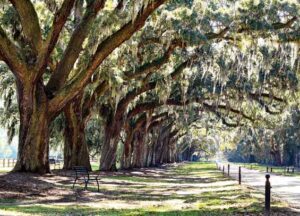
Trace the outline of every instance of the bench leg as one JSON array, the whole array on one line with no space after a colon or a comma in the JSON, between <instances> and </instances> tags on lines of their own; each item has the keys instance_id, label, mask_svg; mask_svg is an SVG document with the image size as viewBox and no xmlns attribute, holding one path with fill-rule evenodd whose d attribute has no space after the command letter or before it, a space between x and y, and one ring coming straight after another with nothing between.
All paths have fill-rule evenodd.
<instances>
[{"instance_id":1,"label":"bench leg","mask_svg":"<svg viewBox=\"0 0 300 216\"><path fill-rule=\"evenodd\" d=\"M83 189L87 190L88 181L85 181L85 188Z\"/></svg>"},{"instance_id":2,"label":"bench leg","mask_svg":"<svg viewBox=\"0 0 300 216\"><path fill-rule=\"evenodd\" d=\"M76 177L73 183L73 188L72 186L73 190L76 183L77 179Z\"/></svg>"},{"instance_id":3,"label":"bench leg","mask_svg":"<svg viewBox=\"0 0 300 216\"><path fill-rule=\"evenodd\" d=\"M100 192L99 189L99 184L98 179L96 179L98 190L98 192Z\"/></svg>"}]
</instances>

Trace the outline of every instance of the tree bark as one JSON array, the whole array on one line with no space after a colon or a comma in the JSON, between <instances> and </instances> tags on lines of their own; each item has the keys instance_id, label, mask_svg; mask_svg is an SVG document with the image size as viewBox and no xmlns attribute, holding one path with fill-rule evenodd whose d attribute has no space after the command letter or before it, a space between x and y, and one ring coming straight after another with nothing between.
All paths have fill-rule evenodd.
<instances>
[{"instance_id":1,"label":"tree bark","mask_svg":"<svg viewBox=\"0 0 300 216\"><path fill-rule=\"evenodd\" d=\"M141 128L141 130L138 130L135 135L135 142L134 146L135 148L133 158L133 162L132 166L136 168L140 168L144 167L144 150L145 132L144 134L145 130L144 128Z\"/></svg>"},{"instance_id":2,"label":"tree bark","mask_svg":"<svg viewBox=\"0 0 300 216\"><path fill-rule=\"evenodd\" d=\"M49 154L49 128L48 128L51 118L51 113L48 113L48 100L43 90L43 84L40 82L36 84L32 85L32 83L25 84L17 83L18 95L18 100L20 116L19 142L18 155L17 162L14 168L14 171L34 172L42 174L50 172L49 164L48 160Z\"/></svg>"},{"instance_id":3,"label":"tree bark","mask_svg":"<svg viewBox=\"0 0 300 216\"><path fill-rule=\"evenodd\" d=\"M89 152L85 137L85 127L88 119L83 116L84 114L81 107L81 97L76 99L73 103L67 105L64 111L66 122L64 135L65 139L64 148L64 169L71 169L75 166L84 166L91 170L90 158L89 157Z\"/></svg>"},{"instance_id":4,"label":"tree bark","mask_svg":"<svg viewBox=\"0 0 300 216\"><path fill-rule=\"evenodd\" d=\"M114 138L111 137L107 138L106 138L102 149L101 151L100 170L103 171L117 171L116 162L117 150L118 142L118 138L117 140L115 136Z\"/></svg>"},{"instance_id":5,"label":"tree bark","mask_svg":"<svg viewBox=\"0 0 300 216\"><path fill-rule=\"evenodd\" d=\"M102 149L101 149L100 170L103 171L115 171L117 170L116 165L116 160L118 143L120 134L122 127L122 121L118 121L114 120L111 123L108 119L107 121L105 131L105 138Z\"/></svg>"},{"instance_id":6,"label":"tree bark","mask_svg":"<svg viewBox=\"0 0 300 216\"><path fill-rule=\"evenodd\" d=\"M124 145L124 148L122 156L121 167L123 169L128 169L132 168L132 162L133 146L133 142L134 132L133 128L128 125L125 128L126 133L126 137Z\"/></svg>"}]
</instances>

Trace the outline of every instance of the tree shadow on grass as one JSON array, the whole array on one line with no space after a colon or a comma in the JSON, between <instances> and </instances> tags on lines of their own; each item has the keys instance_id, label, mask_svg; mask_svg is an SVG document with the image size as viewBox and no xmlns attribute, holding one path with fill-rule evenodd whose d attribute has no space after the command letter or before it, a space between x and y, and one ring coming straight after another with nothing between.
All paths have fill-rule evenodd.
<instances>
[{"instance_id":1,"label":"tree shadow on grass","mask_svg":"<svg viewBox=\"0 0 300 216\"><path fill-rule=\"evenodd\" d=\"M61 194L51 199L44 197L40 199L33 199L28 202L16 202L9 204L4 199L0 208L15 211L27 213L47 215L153 215L223 215L228 210L212 209L207 208L212 207L226 205L233 206L237 203L249 204L252 208L256 208L257 212L261 210L261 201L255 205L256 200L250 200L249 195L241 194L245 191L233 190L234 184L212 168L203 168L203 176L201 176L201 172L195 172L202 169L192 170L197 174L189 175L185 175L180 172L176 173L174 169L154 168L153 170L149 169L126 171L119 173L100 173L102 177L100 193L96 193L96 185L89 185L89 191L77 190L79 189L72 190L73 178L67 177L48 175L43 177L34 175L28 175L24 180L31 182L28 186L31 190L43 191L37 194L32 193L34 197L47 196L47 190L53 190L57 189L58 194L65 190L66 194ZM83 205L88 205L92 204L101 206L102 201L109 202L121 202L129 205L134 202L138 208L141 202L154 201L151 203L161 203L166 205L167 201L176 201L184 204L195 203L202 203L200 210L183 209L182 211L165 211L141 209L136 209L108 210L88 207ZM0 182L4 178L6 182L19 176L8 175L7 178L0 176ZM236 207L232 207L234 211L240 213L245 210ZM22 186L22 182L19 181L15 190ZM63 203L63 205L55 205L55 203ZM205 176L208 172L211 176ZM76 207L74 203L81 205ZM207 184L217 182L217 184ZM14 186L15 182L10 185ZM185 170L191 170L190 168ZM228 181L228 183L222 181Z\"/></svg>"},{"instance_id":2,"label":"tree shadow on grass","mask_svg":"<svg viewBox=\"0 0 300 216\"><path fill-rule=\"evenodd\" d=\"M191 210L184 209L180 210L175 210L155 209L157 210L149 209L107 209L93 208L86 206L79 205L77 206L51 206L37 205L23 206L19 205L13 206L1 206L0 210L5 210L11 212L16 212L30 214L36 214L48 216L57 215L98 215L121 216L143 215L148 216L152 215L169 216L218 216L222 215L225 216L252 215L265 215L262 209L257 202L244 208L237 208L233 207L217 209L213 209L203 208ZM291 216L297 215L297 213L293 212L288 209L278 209L276 208L272 210L271 215L282 216L288 215Z\"/></svg>"},{"instance_id":3,"label":"tree shadow on grass","mask_svg":"<svg viewBox=\"0 0 300 216\"><path fill-rule=\"evenodd\" d=\"M217 200L237 202L236 199L245 200L249 199L250 194L241 194L241 191L237 190L233 190L229 188L227 190L223 188L219 187L220 188L214 188L218 190L207 191L196 193L193 192L189 193L185 193L181 194L176 191L181 190L180 186L171 188L167 188L160 190L150 190L144 191L146 190L132 191L120 190L101 189L99 195L96 194L93 196L88 197L90 198L84 199L88 202L92 202L95 200L103 199L112 200L120 200L128 202L137 201L135 202L144 201L158 201L158 202L174 200L182 200L182 202L187 203L202 201ZM189 188L192 190L195 188Z\"/></svg>"},{"instance_id":4,"label":"tree shadow on grass","mask_svg":"<svg viewBox=\"0 0 300 216\"><path fill-rule=\"evenodd\" d=\"M56 187L55 184L39 179L40 177L41 176L35 174L21 173L11 172L0 176L0 198L4 199L12 197L18 198L22 198L30 196L42 196L42 194ZM47 179L53 177L53 175L47 175Z\"/></svg>"},{"instance_id":5,"label":"tree shadow on grass","mask_svg":"<svg viewBox=\"0 0 300 216\"><path fill-rule=\"evenodd\" d=\"M241 199L243 198L248 198L249 194L245 197L242 195L240 190L231 190L233 185L229 185L227 189L221 186L216 187L202 188L203 191L199 192L195 191L195 187L194 186L182 188L179 184L174 186L168 186L161 188L140 188L136 190L128 190L128 188L100 188L100 193L95 192L97 191L96 186L90 186L89 191L76 190L76 196L72 195L65 196L58 199L54 202L61 202L74 201L74 196L76 201L84 203L91 203L103 200L115 200L124 201L128 203L135 202L143 202L147 201L160 202L176 200L181 200L182 203L189 203L201 201L217 200L221 200L225 201L227 200L235 202L237 198ZM38 203L52 203L46 200ZM91 191L96 193L89 192Z\"/></svg>"}]
</instances>

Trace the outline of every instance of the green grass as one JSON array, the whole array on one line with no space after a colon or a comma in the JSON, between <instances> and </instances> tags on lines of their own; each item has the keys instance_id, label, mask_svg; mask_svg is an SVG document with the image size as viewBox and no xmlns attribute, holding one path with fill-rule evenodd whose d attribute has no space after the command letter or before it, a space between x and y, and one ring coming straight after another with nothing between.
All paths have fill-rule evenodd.
<instances>
[{"instance_id":1,"label":"green grass","mask_svg":"<svg viewBox=\"0 0 300 216\"><path fill-rule=\"evenodd\" d=\"M136 182L157 182L157 179L144 177L136 176L110 176L106 177L103 177L107 179L112 179L125 181ZM161 181L163 181L162 179Z\"/></svg>"},{"instance_id":2,"label":"green grass","mask_svg":"<svg viewBox=\"0 0 300 216\"><path fill-rule=\"evenodd\" d=\"M91 162L91 166L93 171L95 171L99 170L99 163L95 162Z\"/></svg>"},{"instance_id":3,"label":"green grass","mask_svg":"<svg viewBox=\"0 0 300 216\"><path fill-rule=\"evenodd\" d=\"M257 170L260 171L265 172L267 171L267 167L269 167L269 172L271 172L270 168L272 167L272 173L274 173L278 175L293 176L300 176L300 172L295 169L295 172L293 173L291 172L291 168L289 173L285 172L285 167L283 166L272 166L255 163L232 163L238 165L239 165L246 168L251 169Z\"/></svg>"},{"instance_id":4,"label":"green grass","mask_svg":"<svg viewBox=\"0 0 300 216\"><path fill-rule=\"evenodd\" d=\"M212 210L200 209L196 209L188 210L190 209L185 209L178 211L171 210L165 209L101 209L82 206L78 205L70 207L59 206L32 205L34 206L19 206L15 207L5 206L0 208L4 209L10 212L21 212L25 214L32 215L43 215L47 216L62 215L98 215L121 216L119 215L128 216L136 216L140 215L151 216L155 215L166 216L212 216L229 215L238 214L242 215L247 212L245 211L236 212L234 208L225 209L225 210L218 209ZM256 209L258 206L254 205L249 208Z\"/></svg>"},{"instance_id":5,"label":"green grass","mask_svg":"<svg viewBox=\"0 0 300 216\"><path fill-rule=\"evenodd\" d=\"M9 172L14 168L12 167L0 167L0 173L5 173Z\"/></svg>"},{"instance_id":6,"label":"green grass","mask_svg":"<svg viewBox=\"0 0 300 216\"><path fill-rule=\"evenodd\" d=\"M250 212L258 212L256 208L260 209L259 205L255 204L247 207L249 209L242 211L238 211L234 208L222 209L218 209L208 210L204 208L196 209L185 209L178 211L179 210L159 209L106 209L102 209L94 208L78 205L70 207L60 206L32 205L34 206L14 206L16 207L4 206L0 207L0 209L4 209L10 212L20 212L29 215L57 216L58 215L70 215L74 216L76 215L80 216L84 215L119 216L141 216L139 215L150 216L156 215L163 216L218 216L222 215L224 216L241 215L245 215ZM280 213L284 213L283 209Z\"/></svg>"},{"instance_id":7,"label":"green grass","mask_svg":"<svg viewBox=\"0 0 300 216\"><path fill-rule=\"evenodd\" d=\"M100 195L96 193L87 193L86 197L92 199L88 202L69 202L50 204L42 204L38 202L28 204L13 200L0 200L0 214L13 215L21 214L28 215L121 215L163 215L161 216L194 215L235 215L258 214L263 212L264 196L259 192L244 186L240 186L233 180L224 177L220 171L216 170L215 164L209 163L189 163L166 170L158 169L149 170L156 174L144 176L136 176L139 174L133 173L120 174L112 176L107 176L103 179L110 184L101 184ZM279 202L272 202L273 211L280 212L286 212L287 204ZM107 203L123 203L123 207L107 207L102 201L106 199ZM91 186L90 189L96 191L96 186ZM62 187L62 190L69 190L68 188Z\"/></svg>"}]
</instances>

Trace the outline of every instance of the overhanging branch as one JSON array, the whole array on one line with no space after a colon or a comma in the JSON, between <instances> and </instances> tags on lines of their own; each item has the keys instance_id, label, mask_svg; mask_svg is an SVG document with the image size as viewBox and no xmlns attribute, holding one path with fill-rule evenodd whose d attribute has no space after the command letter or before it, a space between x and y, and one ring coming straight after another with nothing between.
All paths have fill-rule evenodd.
<instances>
[{"instance_id":1,"label":"overhanging branch","mask_svg":"<svg viewBox=\"0 0 300 216\"><path fill-rule=\"evenodd\" d=\"M19 15L20 19L23 29L24 34L26 38L26 39L34 50L37 55L38 52L39 51L43 44L41 31L37 14L31 1L29 0L10 0L10 1L15 8L17 12Z\"/></svg>"},{"instance_id":2,"label":"overhanging branch","mask_svg":"<svg viewBox=\"0 0 300 216\"><path fill-rule=\"evenodd\" d=\"M99 66L107 57L110 53L131 37L134 33L144 26L146 20L159 6L163 4L167 0L157 0L150 3L138 13L138 15L134 21L129 22L123 26L100 44L99 45L91 61L88 65L87 69L81 71L68 83L62 88L50 102L50 110L61 110L64 106L67 103L79 93L81 89L85 87L88 83L90 79L94 72Z\"/></svg>"},{"instance_id":3,"label":"overhanging branch","mask_svg":"<svg viewBox=\"0 0 300 216\"><path fill-rule=\"evenodd\" d=\"M1 58L9 67L15 76L18 80L22 80L26 72L27 66L26 68L26 63L18 56L20 56L19 52L16 47L10 39L9 39L4 31L0 25L0 54Z\"/></svg>"},{"instance_id":4,"label":"overhanging branch","mask_svg":"<svg viewBox=\"0 0 300 216\"><path fill-rule=\"evenodd\" d=\"M51 99L55 94L65 83L68 77L70 72L73 68L76 61L82 49L82 46L84 41L90 32L90 28L99 10L103 8L106 0L96 0L91 3L87 6L86 12L80 23L76 28L72 35L65 51L61 60L57 66L55 71L53 72L49 81L46 86L47 94ZM54 37L58 37L58 32L56 32L52 41L54 42L56 38ZM59 25L57 31L64 25ZM68 3L66 10L70 10ZM62 17L63 22L65 17Z\"/></svg>"},{"instance_id":5,"label":"overhanging branch","mask_svg":"<svg viewBox=\"0 0 300 216\"><path fill-rule=\"evenodd\" d=\"M38 66L40 73L42 73L44 68L47 64L48 59L57 43L60 34L70 14L74 4L75 0L64 0L64 1L60 9L55 13L54 18L51 29L47 36L43 49L40 56ZM54 3L55 5L55 0Z\"/></svg>"}]
</instances>

